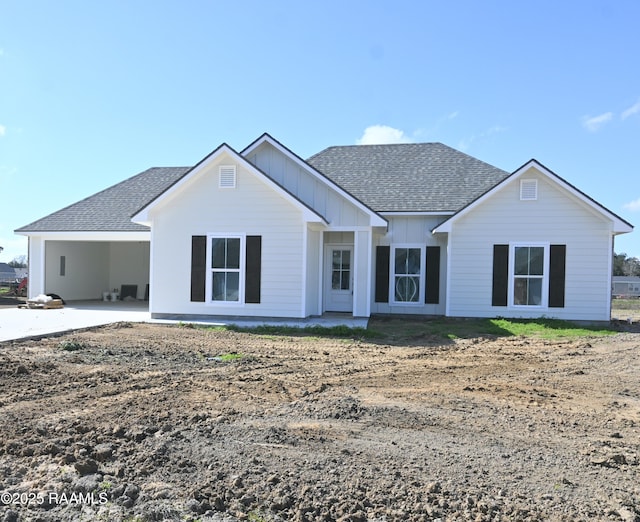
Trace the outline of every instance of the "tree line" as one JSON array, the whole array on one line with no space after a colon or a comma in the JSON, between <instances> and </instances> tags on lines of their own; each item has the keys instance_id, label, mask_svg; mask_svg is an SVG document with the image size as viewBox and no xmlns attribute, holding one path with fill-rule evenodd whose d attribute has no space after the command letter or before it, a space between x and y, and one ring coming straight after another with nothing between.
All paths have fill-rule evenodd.
<instances>
[{"instance_id":1,"label":"tree line","mask_svg":"<svg viewBox=\"0 0 640 522\"><path fill-rule=\"evenodd\" d=\"M626 253L614 254L613 267L613 276L640 276L640 259L633 257L629 257Z\"/></svg>"}]
</instances>

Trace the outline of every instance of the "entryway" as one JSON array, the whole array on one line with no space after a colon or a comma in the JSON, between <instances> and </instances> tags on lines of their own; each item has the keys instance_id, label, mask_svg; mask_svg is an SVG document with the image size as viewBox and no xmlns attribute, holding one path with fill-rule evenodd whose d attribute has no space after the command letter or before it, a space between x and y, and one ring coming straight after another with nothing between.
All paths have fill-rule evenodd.
<instances>
[{"instance_id":1,"label":"entryway","mask_svg":"<svg viewBox=\"0 0 640 522\"><path fill-rule=\"evenodd\" d=\"M353 245L341 244L327 244L325 248L324 293L324 310L328 312L353 312Z\"/></svg>"}]
</instances>

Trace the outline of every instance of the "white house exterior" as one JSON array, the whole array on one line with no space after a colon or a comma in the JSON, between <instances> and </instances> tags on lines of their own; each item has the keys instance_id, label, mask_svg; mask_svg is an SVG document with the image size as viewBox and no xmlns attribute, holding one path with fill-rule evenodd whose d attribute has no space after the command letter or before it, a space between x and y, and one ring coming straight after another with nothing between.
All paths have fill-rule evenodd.
<instances>
[{"instance_id":1,"label":"white house exterior","mask_svg":"<svg viewBox=\"0 0 640 522\"><path fill-rule=\"evenodd\" d=\"M554 317L578 320L609 320L613 241L616 234L630 232L633 227L534 160L510 174L440 144L332 147L304 161L266 133L239 153L224 143L193 167L154 168L16 231L30 237L30 294L56 292L67 300L99 298L103 291L135 284L139 300L148 293L150 311L154 317L198 318L203 316L304 318L330 312L344 312L360 318L376 314L407 314L473 317Z\"/></svg>"}]
</instances>

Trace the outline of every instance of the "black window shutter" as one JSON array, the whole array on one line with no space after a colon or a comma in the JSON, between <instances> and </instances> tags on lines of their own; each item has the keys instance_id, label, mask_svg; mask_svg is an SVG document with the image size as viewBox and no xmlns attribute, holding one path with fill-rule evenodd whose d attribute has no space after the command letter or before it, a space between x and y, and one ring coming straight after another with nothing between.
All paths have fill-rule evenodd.
<instances>
[{"instance_id":1,"label":"black window shutter","mask_svg":"<svg viewBox=\"0 0 640 522\"><path fill-rule=\"evenodd\" d=\"M509 276L508 272L509 250L509 245L494 245L493 250L493 274L492 297L492 306L507 306L508 284L508 280Z\"/></svg>"},{"instance_id":2,"label":"black window shutter","mask_svg":"<svg viewBox=\"0 0 640 522\"><path fill-rule=\"evenodd\" d=\"M426 281L425 304L438 304L439 302L440 284L440 246L426 246Z\"/></svg>"},{"instance_id":3,"label":"black window shutter","mask_svg":"<svg viewBox=\"0 0 640 522\"><path fill-rule=\"evenodd\" d=\"M566 261L566 245L550 245L549 289L549 307L563 308L565 305L565 283Z\"/></svg>"},{"instance_id":4,"label":"black window shutter","mask_svg":"<svg viewBox=\"0 0 640 522\"><path fill-rule=\"evenodd\" d=\"M246 236L246 252L245 275L245 303L260 303L261 295L261 236Z\"/></svg>"},{"instance_id":5,"label":"black window shutter","mask_svg":"<svg viewBox=\"0 0 640 522\"><path fill-rule=\"evenodd\" d=\"M382 303L387 303L389 300L389 279L390 257L390 246L376 246L376 263L375 286L375 302Z\"/></svg>"},{"instance_id":6,"label":"black window shutter","mask_svg":"<svg viewBox=\"0 0 640 522\"><path fill-rule=\"evenodd\" d=\"M191 302L205 302L206 268L206 252L207 240L206 236L192 236L191 274Z\"/></svg>"}]
</instances>

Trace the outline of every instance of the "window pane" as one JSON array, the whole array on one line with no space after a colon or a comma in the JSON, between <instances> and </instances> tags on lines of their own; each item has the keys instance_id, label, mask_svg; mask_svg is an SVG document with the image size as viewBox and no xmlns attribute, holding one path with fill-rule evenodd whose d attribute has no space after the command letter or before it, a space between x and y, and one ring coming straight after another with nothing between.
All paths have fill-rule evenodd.
<instances>
[{"instance_id":1,"label":"window pane","mask_svg":"<svg viewBox=\"0 0 640 522\"><path fill-rule=\"evenodd\" d=\"M530 278L528 281L528 300L527 304L537 306L541 305L542 301L542 278Z\"/></svg>"},{"instance_id":2,"label":"window pane","mask_svg":"<svg viewBox=\"0 0 640 522\"><path fill-rule=\"evenodd\" d=\"M212 268L225 268L225 258L226 242L224 238L212 238Z\"/></svg>"},{"instance_id":3,"label":"window pane","mask_svg":"<svg viewBox=\"0 0 640 522\"><path fill-rule=\"evenodd\" d=\"M420 274L420 256L421 250L412 248L413 249L408 249L407 273L414 274Z\"/></svg>"},{"instance_id":4,"label":"window pane","mask_svg":"<svg viewBox=\"0 0 640 522\"><path fill-rule=\"evenodd\" d=\"M401 276L395 278L395 302L418 302L419 294L419 277L411 277Z\"/></svg>"},{"instance_id":5,"label":"window pane","mask_svg":"<svg viewBox=\"0 0 640 522\"><path fill-rule=\"evenodd\" d=\"M514 285L514 305L527 305L527 278L515 278Z\"/></svg>"},{"instance_id":6,"label":"window pane","mask_svg":"<svg viewBox=\"0 0 640 522\"><path fill-rule=\"evenodd\" d=\"M228 272L226 275L226 301L239 301L239 272Z\"/></svg>"},{"instance_id":7,"label":"window pane","mask_svg":"<svg viewBox=\"0 0 640 522\"><path fill-rule=\"evenodd\" d=\"M529 275L529 247L515 247L515 275Z\"/></svg>"},{"instance_id":8,"label":"window pane","mask_svg":"<svg viewBox=\"0 0 640 522\"><path fill-rule=\"evenodd\" d=\"M342 272L341 276L341 289L344 290L349 290L350 286L350 270L346 270Z\"/></svg>"},{"instance_id":9,"label":"window pane","mask_svg":"<svg viewBox=\"0 0 640 522\"><path fill-rule=\"evenodd\" d=\"M543 275L544 253L544 247L530 247L529 274L532 275Z\"/></svg>"},{"instance_id":10,"label":"window pane","mask_svg":"<svg viewBox=\"0 0 640 522\"><path fill-rule=\"evenodd\" d=\"M339 290L340 288L340 272L339 270L336 270L332 271L332 289L335 290Z\"/></svg>"},{"instance_id":11,"label":"window pane","mask_svg":"<svg viewBox=\"0 0 640 522\"><path fill-rule=\"evenodd\" d=\"M341 257L341 251L337 250L333 250L332 257L332 268L335 270L340 269L342 264Z\"/></svg>"},{"instance_id":12,"label":"window pane","mask_svg":"<svg viewBox=\"0 0 640 522\"><path fill-rule=\"evenodd\" d=\"M350 253L352 253L348 250L344 250L346 251L342 251L342 266L343 268L348 270L350 267Z\"/></svg>"},{"instance_id":13,"label":"window pane","mask_svg":"<svg viewBox=\"0 0 640 522\"><path fill-rule=\"evenodd\" d=\"M395 251L395 274L407 274L407 265L408 249L404 248L396 248Z\"/></svg>"},{"instance_id":14,"label":"window pane","mask_svg":"<svg viewBox=\"0 0 640 522\"><path fill-rule=\"evenodd\" d=\"M212 299L215 301L239 301L239 272L213 272L213 286Z\"/></svg>"},{"instance_id":15,"label":"window pane","mask_svg":"<svg viewBox=\"0 0 640 522\"><path fill-rule=\"evenodd\" d=\"M212 299L215 301L225 301L226 273L222 272L213 272L213 284Z\"/></svg>"},{"instance_id":16,"label":"window pane","mask_svg":"<svg viewBox=\"0 0 640 522\"><path fill-rule=\"evenodd\" d=\"M227 253L226 262L227 260L226 268L233 269L240 269L240 238L231 238L226 240L227 244Z\"/></svg>"}]
</instances>

